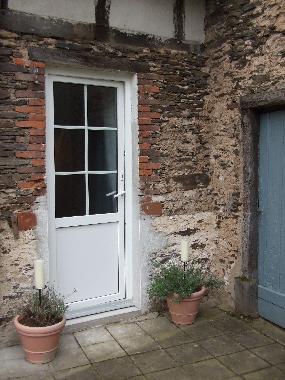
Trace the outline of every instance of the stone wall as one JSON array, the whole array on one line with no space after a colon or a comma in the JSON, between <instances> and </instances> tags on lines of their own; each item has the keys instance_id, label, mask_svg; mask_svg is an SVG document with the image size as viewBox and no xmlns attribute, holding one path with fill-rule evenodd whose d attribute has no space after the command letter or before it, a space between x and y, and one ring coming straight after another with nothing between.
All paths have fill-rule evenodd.
<instances>
[{"instance_id":1,"label":"stone wall","mask_svg":"<svg viewBox=\"0 0 285 380\"><path fill-rule=\"evenodd\" d=\"M285 88L285 25L284 0L250 0L227 1L209 0L207 6L205 54L207 58L206 67L209 74L208 85L208 93L205 98L203 113L207 120L206 127L210 150L209 154L211 181L208 189L211 194L212 203L211 208L216 217L217 245L214 256L215 263L222 271L229 284L227 289L230 294L229 302L232 306L235 302L234 283L236 277L251 277L243 264L244 229L244 207L247 202L247 196L244 192L245 183L244 168L247 163L243 160L244 152L244 132L242 128L242 113L240 101L241 97L257 93L273 93Z\"/></svg>"},{"instance_id":2,"label":"stone wall","mask_svg":"<svg viewBox=\"0 0 285 380\"><path fill-rule=\"evenodd\" d=\"M35 244L41 235L35 215L47 214L43 208L46 203L41 201L46 192L45 155L45 106L44 79L45 67L50 64L58 64L73 67L113 71L125 71L137 73L138 82L139 168L141 213L149 218L151 225L153 216L174 215L179 210L185 210L183 203L176 204L184 187L201 187L201 192L205 191L205 184L209 181L206 173L198 174L201 166L199 163L207 159L202 136L199 137L198 115L203 107L207 76L201 69L205 63L201 54L185 50L174 50L157 47L134 47L90 40L71 40L56 38L47 38L29 34L16 33L11 30L2 30L0 34L2 42L1 50L2 58L0 63L2 87L1 130L2 157L1 166L2 179L1 200L1 215L4 225L1 235L3 240L0 267L5 274L0 280L1 318L10 318L15 311L15 305L19 303L25 289L32 284L32 268L33 260L39 249ZM185 179L182 174L185 164L190 158L193 162L187 164L192 175ZM34 232L26 232L34 227Z\"/></svg>"}]
</instances>

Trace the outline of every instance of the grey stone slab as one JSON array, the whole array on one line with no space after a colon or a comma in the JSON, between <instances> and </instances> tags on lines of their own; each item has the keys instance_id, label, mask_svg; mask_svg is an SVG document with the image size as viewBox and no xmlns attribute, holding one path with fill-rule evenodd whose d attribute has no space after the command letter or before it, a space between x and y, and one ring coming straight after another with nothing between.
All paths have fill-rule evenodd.
<instances>
[{"instance_id":1,"label":"grey stone slab","mask_svg":"<svg viewBox=\"0 0 285 380\"><path fill-rule=\"evenodd\" d=\"M102 361L116 358L121 357L126 355L125 351L123 350L117 342L113 341L109 341L109 342L98 343L98 344L88 346L83 348L84 351L90 362L98 362Z\"/></svg>"},{"instance_id":2,"label":"grey stone slab","mask_svg":"<svg viewBox=\"0 0 285 380\"><path fill-rule=\"evenodd\" d=\"M283 363L276 365L276 366L284 372L285 372L285 363Z\"/></svg>"},{"instance_id":3,"label":"grey stone slab","mask_svg":"<svg viewBox=\"0 0 285 380\"><path fill-rule=\"evenodd\" d=\"M25 356L24 352L21 346L17 345L15 346L14 346L3 348L0 349L0 364L1 362L1 361L15 359L23 359Z\"/></svg>"},{"instance_id":4,"label":"grey stone slab","mask_svg":"<svg viewBox=\"0 0 285 380\"><path fill-rule=\"evenodd\" d=\"M253 349L252 350L254 353L270 363L274 365L285 362L285 347L277 343L269 345Z\"/></svg>"},{"instance_id":5,"label":"grey stone slab","mask_svg":"<svg viewBox=\"0 0 285 380\"><path fill-rule=\"evenodd\" d=\"M14 359L12 360L8 360L1 363L0 368L0 375L4 377L5 376L9 376L9 378L14 378L28 376L38 375L38 373L41 373L41 375L48 375L49 373L49 365L47 364L43 364L39 365L35 364L32 364L28 362L24 359Z\"/></svg>"},{"instance_id":6,"label":"grey stone slab","mask_svg":"<svg viewBox=\"0 0 285 380\"><path fill-rule=\"evenodd\" d=\"M199 345L200 345L208 351L214 356L220 356L230 354L236 352L241 351L244 349L241 345L230 338L226 336L222 335L217 337L206 339L208 340L199 341Z\"/></svg>"},{"instance_id":7,"label":"grey stone slab","mask_svg":"<svg viewBox=\"0 0 285 380\"><path fill-rule=\"evenodd\" d=\"M75 350L79 348L79 345L75 338L72 334L62 334L60 338L60 344L59 346L61 350Z\"/></svg>"},{"instance_id":8,"label":"grey stone slab","mask_svg":"<svg viewBox=\"0 0 285 380\"><path fill-rule=\"evenodd\" d=\"M189 378L185 372L182 368L173 368L171 369L165 370L157 372L156 372L146 375L146 378L149 380L188 380Z\"/></svg>"},{"instance_id":9,"label":"grey stone slab","mask_svg":"<svg viewBox=\"0 0 285 380\"><path fill-rule=\"evenodd\" d=\"M90 364L85 366L82 366L57 372L53 375L56 380L93 380L99 379L99 377L94 371Z\"/></svg>"},{"instance_id":10,"label":"grey stone slab","mask_svg":"<svg viewBox=\"0 0 285 380\"><path fill-rule=\"evenodd\" d=\"M149 336L145 334L145 335L130 338L132 337L118 340L119 343L128 354L134 354L139 353L156 350L160 349L159 345Z\"/></svg>"},{"instance_id":11,"label":"grey stone slab","mask_svg":"<svg viewBox=\"0 0 285 380\"><path fill-rule=\"evenodd\" d=\"M272 324L269 322L260 318L255 320L251 323L252 328L256 329L261 332L265 335L282 344L285 345L285 330Z\"/></svg>"},{"instance_id":12,"label":"grey stone slab","mask_svg":"<svg viewBox=\"0 0 285 380\"><path fill-rule=\"evenodd\" d=\"M100 326L100 327L93 328L75 333L74 335L79 344L83 347L87 347L87 346L99 343L101 343L114 340L114 339L105 327Z\"/></svg>"},{"instance_id":13,"label":"grey stone slab","mask_svg":"<svg viewBox=\"0 0 285 380\"><path fill-rule=\"evenodd\" d=\"M20 377L15 378L18 380L53 380L55 379L53 375L54 374L52 374L45 372L44 372L39 371L35 373L37 374L31 375L31 374L26 376ZM0 376L0 380L2 380L1 378Z\"/></svg>"},{"instance_id":14,"label":"grey stone slab","mask_svg":"<svg viewBox=\"0 0 285 380\"><path fill-rule=\"evenodd\" d=\"M75 347L77 348L62 347L61 346L59 350L56 357L53 361L49 363L49 365L53 371L58 371L66 369L72 368L89 364L87 359L85 355L79 346Z\"/></svg>"},{"instance_id":15,"label":"grey stone slab","mask_svg":"<svg viewBox=\"0 0 285 380\"><path fill-rule=\"evenodd\" d=\"M175 363L173 359L163 350L156 350L158 351L153 351L135 355L132 356L132 359L141 371L145 374L152 372L159 371L170 368L175 367Z\"/></svg>"},{"instance_id":16,"label":"grey stone slab","mask_svg":"<svg viewBox=\"0 0 285 380\"><path fill-rule=\"evenodd\" d=\"M196 321L194 324L185 326L181 326L180 328L186 333L195 341L204 340L213 337L221 335L222 333L221 331L214 327L208 322L210 321L201 320L200 321Z\"/></svg>"},{"instance_id":17,"label":"grey stone slab","mask_svg":"<svg viewBox=\"0 0 285 380\"><path fill-rule=\"evenodd\" d=\"M153 337L161 346L165 348L180 344L181 344L194 340L183 331L177 327L166 318L160 317L152 320L143 321L139 323L143 330Z\"/></svg>"},{"instance_id":18,"label":"grey stone slab","mask_svg":"<svg viewBox=\"0 0 285 380\"><path fill-rule=\"evenodd\" d=\"M186 344L185 344L169 348L166 350L169 355L177 362L181 364L189 363L193 363L199 361L211 358L213 357L206 351L196 343L188 343Z\"/></svg>"},{"instance_id":19,"label":"grey stone slab","mask_svg":"<svg viewBox=\"0 0 285 380\"><path fill-rule=\"evenodd\" d=\"M244 379L247 380L284 380L284 373L279 369L275 367L271 367L255 372L245 375L244 374Z\"/></svg>"},{"instance_id":20,"label":"grey stone slab","mask_svg":"<svg viewBox=\"0 0 285 380\"><path fill-rule=\"evenodd\" d=\"M186 365L183 367L187 374L189 379L198 380L222 380L231 378L234 376L233 372L228 369L217 360L215 359L211 359L209 360L203 361L189 365Z\"/></svg>"},{"instance_id":21,"label":"grey stone slab","mask_svg":"<svg viewBox=\"0 0 285 380\"><path fill-rule=\"evenodd\" d=\"M249 330L245 332L240 334L231 336L232 339L239 343L243 346L247 348L253 348L273 343L272 339L271 339L260 333L254 330Z\"/></svg>"},{"instance_id":22,"label":"grey stone slab","mask_svg":"<svg viewBox=\"0 0 285 380\"><path fill-rule=\"evenodd\" d=\"M121 324L117 323L112 325L107 326L107 329L116 340L122 339L130 337L138 337L146 334L145 333L136 323L129 323Z\"/></svg>"},{"instance_id":23,"label":"grey stone slab","mask_svg":"<svg viewBox=\"0 0 285 380\"><path fill-rule=\"evenodd\" d=\"M215 319L211 321L211 325L224 333L237 334L241 333L249 329L250 328L248 324L246 322L236 318L227 315L223 317Z\"/></svg>"},{"instance_id":24,"label":"grey stone slab","mask_svg":"<svg viewBox=\"0 0 285 380\"><path fill-rule=\"evenodd\" d=\"M124 358L119 358L106 361L94 364L93 365L96 369L100 375L104 379L116 380L129 378L137 375L141 375L141 372L129 357L122 357Z\"/></svg>"},{"instance_id":25,"label":"grey stone slab","mask_svg":"<svg viewBox=\"0 0 285 380\"><path fill-rule=\"evenodd\" d=\"M239 375L245 374L249 372L256 371L265 368L270 365L260 358L249 351L244 351L225 356L219 357L219 359L223 364L234 372Z\"/></svg>"}]
</instances>

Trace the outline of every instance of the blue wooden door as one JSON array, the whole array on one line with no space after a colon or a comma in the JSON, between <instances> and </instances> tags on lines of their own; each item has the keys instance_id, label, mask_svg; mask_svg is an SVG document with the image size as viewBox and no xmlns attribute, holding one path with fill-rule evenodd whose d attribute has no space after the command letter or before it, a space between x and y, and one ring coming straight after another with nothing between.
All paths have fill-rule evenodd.
<instances>
[{"instance_id":1,"label":"blue wooden door","mask_svg":"<svg viewBox=\"0 0 285 380\"><path fill-rule=\"evenodd\" d=\"M259 245L258 268L258 300L259 312L261 316L285 328L285 111L277 111L268 113L261 114L260 123L259 169Z\"/></svg>"}]
</instances>

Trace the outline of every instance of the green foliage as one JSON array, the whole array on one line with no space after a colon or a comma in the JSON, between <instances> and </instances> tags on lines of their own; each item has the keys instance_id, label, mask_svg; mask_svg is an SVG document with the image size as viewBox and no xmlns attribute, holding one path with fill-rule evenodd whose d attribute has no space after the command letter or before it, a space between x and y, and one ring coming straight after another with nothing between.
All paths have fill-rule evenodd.
<instances>
[{"instance_id":1,"label":"green foliage","mask_svg":"<svg viewBox=\"0 0 285 380\"><path fill-rule=\"evenodd\" d=\"M188 297L193 293L199 290L204 286L208 289L220 288L224 282L220 280L207 269L204 264L198 262L193 260L194 261L188 263L185 272L182 267L172 265L168 267L164 267L159 274L154 277L149 288L149 294L151 298L158 298L163 299L174 294L178 302Z\"/></svg>"},{"instance_id":2,"label":"green foliage","mask_svg":"<svg viewBox=\"0 0 285 380\"><path fill-rule=\"evenodd\" d=\"M57 294L53 287L47 287L42 291L41 303L40 303L38 291L29 296L26 303L22 309L21 314L21 323L33 327L43 327L52 325L57 323L61 321L67 308L64 298L61 295Z\"/></svg>"}]
</instances>

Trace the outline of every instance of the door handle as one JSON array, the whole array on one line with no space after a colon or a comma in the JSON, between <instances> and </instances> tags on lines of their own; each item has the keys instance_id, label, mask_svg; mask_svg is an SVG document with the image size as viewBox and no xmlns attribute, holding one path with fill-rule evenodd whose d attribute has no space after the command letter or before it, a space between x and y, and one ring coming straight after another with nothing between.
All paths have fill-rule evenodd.
<instances>
[{"instance_id":1,"label":"door handle","mask_svg":"<svg viewBox=\"0 0 285 380\"><path fill-rule=\"evenodd\" d=\"M115 192L117 191L113 191L104 195L106 195L106 197L107 197L111 196L117 193Z\"/></svg>"},{"instance_id":2,"label":"door handle","mask_svg":"<svg viewBox=\"0 0 285 380\"><path fill-rule=\"evenodd\" d=\"M126 192L127 191L122 191L118 193L113 196L114 198L118 198L119 196L123 196Z\"/></svg>"}]
</instances>

